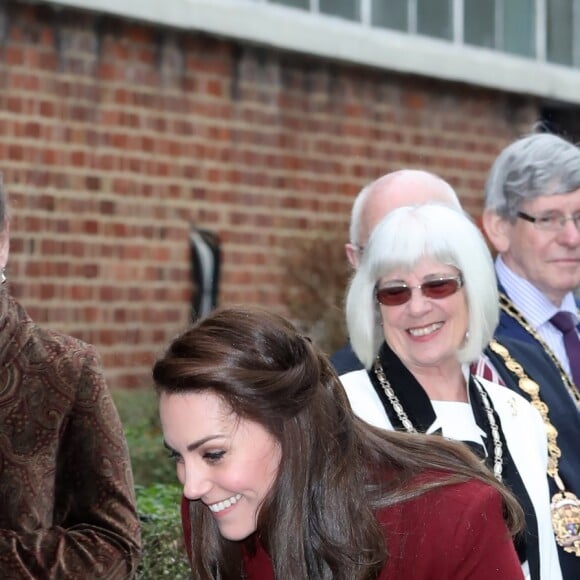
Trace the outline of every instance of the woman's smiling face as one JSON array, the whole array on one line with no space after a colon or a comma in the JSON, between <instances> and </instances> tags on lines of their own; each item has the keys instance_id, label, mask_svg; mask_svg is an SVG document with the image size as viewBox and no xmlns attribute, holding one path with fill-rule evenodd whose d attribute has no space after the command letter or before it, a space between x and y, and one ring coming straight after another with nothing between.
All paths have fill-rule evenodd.
<instances>
[{"instance_id":1,"label":"woman's smiling face","mask_svg":"<svg viewBox=\"0 0 580 580\"><path fill-rule=\"evenodd\" d=\"M165 444L176 459L178 478L184 487L183 492L188 499L201 501L213 515L223 538L235 541L243 540L256 531L259 510L277 475L281 456L279 442L259 424L236 416L220 397L210 392L174 394L162 393L160 399L160 414Z\"/></svg>"},{"instance_id":2,"label":"woman's smiling face","mask_svg":"<svg viewBox=\"0 0 580 580\"><path fill-rule=\"evenodd\" d=\"M462 287L449 296L439 299L425 297L420 288L413 288L411 298L403 304L396 306L379 305L383 326L383 331L386 342L411 372L415 369L426 367L442 367L448 364L458 365L457 352L463 343L468 326L468 309L465 291ZM409 271L396 269L380 279L377 284L377 289L401 281L409 286L417 286L430 280L457 276L460 272L452 266L440 263L428 257L424 257Z\"/></svg>"}]
</instances>

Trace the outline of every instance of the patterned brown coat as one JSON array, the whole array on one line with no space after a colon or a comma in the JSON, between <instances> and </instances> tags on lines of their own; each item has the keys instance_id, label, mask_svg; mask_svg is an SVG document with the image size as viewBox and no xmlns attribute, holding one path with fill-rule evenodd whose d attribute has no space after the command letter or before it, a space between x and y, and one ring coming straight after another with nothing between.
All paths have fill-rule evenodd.
<instances>
[{"instance_id":1,"label":"patterned brown coat","mask_svg":"<svg viewBox=\"0 0 580 580\"><path fill-rule=\"evenodd\" d=\"M4 579L126 579L134 576L140 552L140 537L130 462L121 424L93 347L71 337L38 327L4 288L0 288L0 577Z\"/></svg>"}]
</instances>

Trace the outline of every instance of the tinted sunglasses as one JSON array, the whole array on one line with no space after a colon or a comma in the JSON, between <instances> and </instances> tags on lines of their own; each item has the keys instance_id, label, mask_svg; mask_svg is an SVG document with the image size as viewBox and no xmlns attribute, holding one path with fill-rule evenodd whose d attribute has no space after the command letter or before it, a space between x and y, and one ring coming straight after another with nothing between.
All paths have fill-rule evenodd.
<instances>
[{"instance_id":1,"label":"tinted sunglasses","mask_svg":"<svg viewBox=\"0 0 580 580\"><path fill-rule=\"evenodd\" d=\"M404 304L410 300L414 288L420 289L422 293L426 298L435 299L443 299L457 292L463 285L463 279L461 273L456 276L444 277L427 281L415 286L410 286L404 283L399 283L376 289L376 295L377 301L381 304L387 306L396 306Z\"/></svg>"}]
</instances>

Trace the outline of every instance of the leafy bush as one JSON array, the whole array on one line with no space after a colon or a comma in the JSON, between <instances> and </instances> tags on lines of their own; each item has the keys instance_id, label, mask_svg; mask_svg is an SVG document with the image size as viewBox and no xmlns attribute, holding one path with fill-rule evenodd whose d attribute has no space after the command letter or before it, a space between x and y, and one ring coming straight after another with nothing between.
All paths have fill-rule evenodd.
<instances>
[{"instance_id":1,"label":"leafy bush","mask_svg":"<svg viewBox=\"0 0 580 580\"><path fill-rule=\"evenodd\" d=\"M344 236L331 235L314 239L298 240L293 244L284 260L284 274L283 299L296 326L307 335L327 354L331 354L343 345L346 339L346 329L343 303L350 271L344 250Z\"/></svg>"},{"instance_id":2,"label":"leafy bush","mask_svg":"<svg viewBox=\"0 0 580 580\"><path fill-rule=\"evenodd\" d=\"M141 519L143 552L137 575L138 580L156 580L169 577L173 580L185 580L190 578L189 567L184 549L179 510L181 494L181 487L177 482L174 462L169 459L162 443L162 435L158 417L157 397L153 390L141 389L137 390L115 390L113 394L124 428L128 444L134 476L138 510Z\"/></svg>"},{"instance_id":3,"label":"leafy bush","mask_svg":"<svg viewBox=\"0 0 580 580\"><path fill-rule=\"evenodd\" d=\"M173 580L184 580L190 578L189 564L185 555L180 525L180 516L179 509L181 494L181 486L173 484L154 484L148 487L136 486L138 508L142 522L143 555L139 567L137 577L141 580L156 580L167 577Z\"/></svg>"},{"instance_id":4,"label":"leafy bush","mask_svg":"<svg viewBox=\"0 0 580 580\"><path fill-rule=\"evenodd\" d=\"M153 389L144 389L124 390L119 389L112 392L123 424L126 438L129 448L135 483L144 486L160 483L168 483L173 484L177 483L174 462L169 459L162 441L162 434L159 420L157 396Z\"/></svg>"}]
</instances>

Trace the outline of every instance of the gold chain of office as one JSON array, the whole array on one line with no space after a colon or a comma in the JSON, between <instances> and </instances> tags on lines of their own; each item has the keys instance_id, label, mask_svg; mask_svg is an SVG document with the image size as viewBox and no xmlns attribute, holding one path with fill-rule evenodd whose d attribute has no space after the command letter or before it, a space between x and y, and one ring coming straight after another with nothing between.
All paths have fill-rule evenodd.
<instances>
[{"instance_id":1,"label":"gold chain of office","mask_svg":"<svg viewBox=\"0 0 580 580\"><path fill-rule=\"evenodd\" d=\"M545 425L548 441L548 464L547 473L554 480L559 491L554 494L551 501L551 518L556 542L567 552L580 558L580 501L575 494L566 490L558 472L559 460L562 454L557 442L558 431L550 421L548 405L539 398L540 386L527 375L520 364L512 358L508 350L493 339L488 346L503 359L507 368L517 376L519 388L530 396L532 405L538 410Z\"/></svg>"},{"instance_id":2,"label":"gold chain of office","mask_svg":"<svg viewBox=\"0 0 580 580\"><path fill-rule=\"evenodd\" d=\"M551 349L540 336L535 328L531 325L508 297L504 293L500 292L499 296L500 300L500 309L513 319L521 326L540 344L555 366L559 373L563 383L567 389L570 395L576 403L576 405L580 405L580 393L563 367Z\"/></svg>"}]
</instances>

